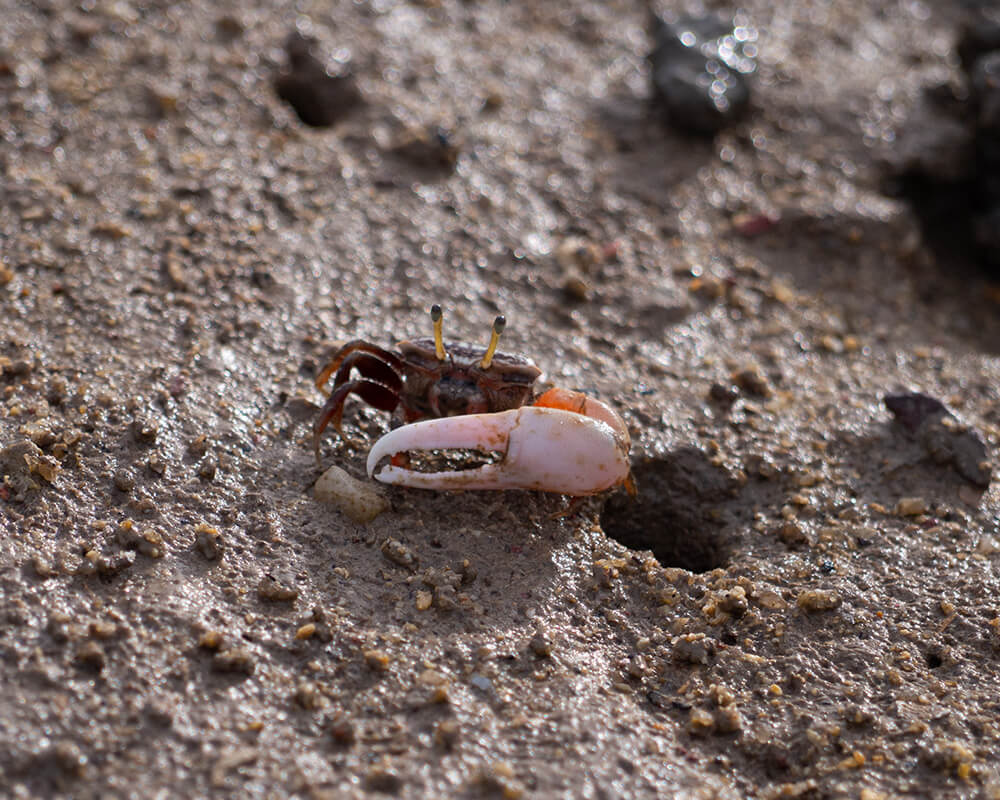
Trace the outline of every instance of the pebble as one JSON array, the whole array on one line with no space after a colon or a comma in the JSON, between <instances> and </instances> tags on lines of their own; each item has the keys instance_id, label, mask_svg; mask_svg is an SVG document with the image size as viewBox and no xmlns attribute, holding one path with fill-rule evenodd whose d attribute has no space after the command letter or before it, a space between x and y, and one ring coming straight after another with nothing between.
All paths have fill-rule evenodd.
<instances>
[{"instance_id":1,"label":"pebble","mask_svg":"<svg viewBox=\"0 0 1000 800\"><path fill-rule=\"evenodd\" d=\"M391 562L415 572L419 564L419 560L409 547L401 542L393 538L389 538L383 542L380 549L384 557Z\"/></svg>"},{"instance_id":2,"label":"pebble","mask_svg":"<svg viewBox=\"0 0 1000 800\"><path fill-rule=\"evenodd\" d=\"M162 535L152 529L146 529L140 532L136 528L132 520L124 520L117 529L117 540L124 547L137 550L142 554L152 558L163 558L165 548Z\"/></svg>"},{"instance_id":3,"label":"pebble","mask_svg":"<svg viewBox=\"0 0 1000 800\"><path fill-rule=\"evenodd\" d=\"M404 782L398 774L391 770L381 767L376 767L369 771L365 777L364 786L367 791L391 795L397 795L403 788Z\"/></svg>"},{"instance_id":4,"label":"pebble","mask_svg":"<svg viewBox=\"0 0 1000 800\"><path fill-rule=\"evenodd\" d=\"M748 394L755 396L766 398L772 396L772 390L766 377L757 365L752 365L733 373L730 378L735 385Z\"/></svg>"},{"instance_id":5,"label":"pebble","mask_svg":"<svg viewBox=\"0 0 1000 800\"><path fill-rule=\"evenodd\" d=\"M81 645L75 654L74 659L80 666L96 671L101 671L104 667L106 663L106 656L102 647L94 641L89 641Z\"/></svg>"},{"instance_id":6,"label":"pebble","mask_svg":"<svg viewBox=\"0 0 1000 800\"><path fill-rule=\"evenodd\" d=\"M681 636L675 641L672 652L672 657L674 661L682 663L699 664L707 664L714 650L714 642L706 637L705 633L694 633Z\"/></svg>"},{"instance_id":7,"label":"pebble","mask_svg":"<svg viewBox=\"0 0 1000 800\"><path fill-rule=\"evenodd\" d=\"M715 728L715 717L709 712L703 709L695 708L690 710L687 726L688 732L694 736L702 737L707 736L714 732Z\"/></svg>"},{"instance_id":8,"label":"pebble","mask_svg":"<svg viewBox=\"0 0 1000 800\"><path fill-rule=\"evenodd\" d=\"M197 473L200 479L207 481L212 481L215 477L218 466L217 460L213 457L205 457L199 464L197 468Z\"/></svg>"},{"instance_id":9,"label":"pebble","mask_svg":"<svg viewBox=\"0 0 1000 800\"><path fill-rule=\"evenodd\" d=\"M13 499L21 501L27 491L42 488L32 477L36 475L48 483L53 483L60 469L59 464L53 459L43 454L40 448L31 441L25 439L16 441L0 449L0 476L6 476L6 485L13 494Z\"/></svg>"},{"instance_id":10,"label":"pebble","mask_svg":"<svg viewBox=\"0 0 1000 800\"><path fill-rule=\"evenodd\" d=\"M384 651L377 649L371 649L363 652L364 659L367 666L374 671L379 672L386 672L390 664L390 657Z\"/></svg>"},{"instance_id":11,"label":"pebble","mask_svg":"<svg viewBox=\"0 0 1000 800\"><path fill-rule=\"evenodd\" d=\"M358 480L339 467L333 465L319 477L314 488L314 496L317 501L333 504L357 524L368 524L389 508L389 502L381 492L377 490L371 482Z\"/></svg>"},{"instance_id":12,"label":"pebble","mask_svg":"<svg viewBox=\"0 0 1000 800\"><path fill-rule=\"evenodd\" d=\"M304 710L315 710L321 708L325 703L325 699L315 684L306 682L300 684L296 689L292 697L293 703L298 707Z\"/></svg>"},{"instance_id":13,"label":"pebble","mask_svg":"<svg viewBox=\"0 0 1000 800\"><path fill-rule=\"evenodd\" d=\"M779 525L776 531L777 535L789 548L808 543L808 537L797 522L792 520L788 520Z\"/></svg>"},{"instance_id":14,"label":"pebble","mask_svg":"<svg viewBox=\"0 0 1000 800\"><path fill-rule=\"evenodd\" d=\"M116 471L114 475L114 484L121 492L130 492L135 486L135 478L131 471L123 468Z\"/></svg>"},{"instance_id":15,"label":"pebble","mask_svg":"<svg viewBox=\"0 0 1000 800\"><path fill-rule=\"evenodd\" d=\"M710 386L708 394L710 400L724 406L729 406L736 402L739 396L737 389L733 385L716 382Z\"/></svg>"},{"instance_id":16,"label":"pebble","mask_svg":"<svg viewBox=\"0 0 1000 800\"><path fill-rule=\"evenodd\" d=\"M434 732L434 741L437 746L444 750L449 751L453 750L459 739L460 728L458 723L454 720L442 720L436 726Z\"/></svg>"},{"instance_id":17,"label":"pebble","mask_svg":"<svg viewBox=\"0 0 1000 800\"><path fill-rule=\"evenodd\" d=\"M199 640L199 647L210 650L219 650L222 646L224 642L224 636L221 631L212 629L204 632Z\"/></svg>"},{"instance_id":18,"label":"pebble","mask_svg":"<svg viewBox=\"0 0 1000 800\"><path fill-rule=\"evenodd\" d=\"M296 32L288 37L285 44L288 65L275 80L274 86L278 97L290 105L303 123L312 127L330 127L363 103L352 75L331 75L325 66L315 55L316 40Z\"/></svg>"},{"instance_id":19,"label":"pebble","mask_svg":"<svg viewBox=\"0 0 1000 800\"><path fill-rule=\"evenodd\" d=\"M427 170L453 170L457 163L461 150L461 146L458 136L448 128L415 126L407 128L390 149L391 154L404 160L414 167Z\"/></svg>"},{"instance_id":20,"label":"pebble","mask_svg":"<svg viewBox=\"0 0 1000 800\"><path fill-rule=\"evenodd\" d=\"M840 596L836 591L828 590L805 590L800 592L797 598L797 606L807 613L812 613L833 610L839 607L842 601Z\"/></svg>"},{"instance_id":21,"label":"pebble","mask_svg":"<svg viewBox=\"0 0 1000 800\"><path fill-rule=\"evenodd\" d=\"M315 623L306 623L298 628L295 635L295 640L305 640L311 638L316 633L317 627Z\"/></svg>"},{"instance_id":22,"label":"pebble","mask_svg":"<svg viewBox=\"0 0 1000 800\"><path fill-rule=\"evenodd\" d=\"M158 433L158 426L156 422L146 417L141 417L134 420L132 424L132 429L133 435L137 442L145 444L151 444L155 443Z\"/></svg>"},{"instance_id":23,"label":"pebble","mask_svg":"<svg viewBox=\"0 0 1000 800\"><path fill-rule=\"evenodd\" d=\"M928 509L928 503L923 497L904 497L899 500L895 507L895 514L902 516L918 516L927 513Z\"/></svg>"},{"instance_id":24,"label":"pebble","mask_svg":"<svg viewBox=\"0 0 1000 800\"><path fill-rule=\"evenodd\" d=\"M335 744L341 747L349 747L356 743L357 737L354 726L349 720L335 720L329 724L329 733Z\"/></svg>"},{"instance_id":25,"label":"pebble","mask_svg":"<svg viewBox=\"0 0 1000 800\"><path fill-rule=\"evenodd\" d=\"M195 535L195 546L208 561L216 560L220 557L223 547L223 542L220 532L215 528L201 522L196 528Z\"/></svg>"},{"instance_id":26,"label":"pebble","mask_svg":"<svg viewBox=\"0 0 1000 800\"><path fill-rule=\"evenodd\" d=\"M263 601L279 603L292 603L298 598L299 594L298 589L281 584L273 576L267 575L260 580L257 590L258 596Z\"/></svg>"},{"instance_id":27,"label":"pebble","mask_svg":"<svg viewBox=\"0 0 1000 800\"><path fill-rule=\"evenodd\" d=\"M214 671L222 673L238 673L246 675L252 675L256 666L256 660L250 652L242 648L233 648L216 653L212 661L212 667Z\"/></svg>"},{"instance_id":28,"label":"pebble","mask_svg":"<svg viewBox=\"0 0 1000 800\"><path fill-rule=\"evenodd\" d=\"M550 658L552 654L552 646L550 641L541 633L536 633L529 642L529 648L538 658Z\"/></svg>"},{"instance_id":29,"label":"pebble","mask_svg":"<svg viewBox=\"0 0 1000 800\"><path fill-rule=\"evenodd\" d=\"M554 257L561 268L567 273L574 272L584 275L591 273L604 259L601 247L582 237L567 237L558 244L554 251Z\"/></svg>"}]
</instances>

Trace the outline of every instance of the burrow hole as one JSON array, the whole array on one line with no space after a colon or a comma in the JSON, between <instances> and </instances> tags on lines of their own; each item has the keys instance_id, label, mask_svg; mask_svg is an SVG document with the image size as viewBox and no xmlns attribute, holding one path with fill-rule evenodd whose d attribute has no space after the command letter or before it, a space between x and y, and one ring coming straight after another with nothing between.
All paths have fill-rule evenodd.
<instances>
[{"instance_id":1,"label":"burrow hole","mask_svg":"<svg viewBox=\"0 0 1000 800\"><path fill-rule=\"evenodd\" d=\"M634 550L650 550L663 567L678 567L698 574L726 566L731 558L719 507L733 500L735 484L726 472L710 464L703 452L693 448L673 451L663 458L649 460L634 467L633 474L638 490L636 498L620 492L610 498L601 513L600 522L605 534Z\"/></svg>"}]
</instances>

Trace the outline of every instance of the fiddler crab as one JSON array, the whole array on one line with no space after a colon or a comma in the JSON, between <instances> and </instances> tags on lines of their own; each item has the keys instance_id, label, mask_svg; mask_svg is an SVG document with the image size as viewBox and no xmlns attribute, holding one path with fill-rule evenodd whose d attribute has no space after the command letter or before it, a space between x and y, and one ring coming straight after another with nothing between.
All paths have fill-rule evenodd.
<instances>
[{"instance_id":1,"label":"fiddler crab","mask_svg":"<svg viewBox=\"0 0 1000 800\"><path fill-rule=\"evenodd\" d=\"M463 343L445 343L442 337L442 309L436 304L431 309L434 337L405 340L393 352L361 339L342 346L315 380L320 391L333 375L333 388L314 426L314 447L318 464L321 435L331 422L342 437L341 420L346 398L353 393L374 408L391 412L399 410L406 424L381 437L368 454L367 473L381 482L426 489L534 489L579 497L594 494L622 485L634 494L629 461L630 439L625 423L617 413L601 401L578 392L554 387L535 397L534 384L542 372L525 357L496 350L506 319L496 316L487 348ZM465 470L421 472L406 468L408 452L463 448L500 454L500 461Z\"/></svg>"}]
</instances>

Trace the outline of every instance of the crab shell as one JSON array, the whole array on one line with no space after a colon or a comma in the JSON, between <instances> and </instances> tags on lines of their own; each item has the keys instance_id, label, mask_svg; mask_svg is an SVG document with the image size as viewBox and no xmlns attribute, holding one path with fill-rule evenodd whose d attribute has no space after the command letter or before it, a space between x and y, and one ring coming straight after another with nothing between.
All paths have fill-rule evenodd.
<instances>
[{"instance_id":1,"label":"crab shell","mask_svg":"<svg viewBox=\"0 0 1000 800\"><path fill-rule=\"evenodd\" d=\"M627 429L619 416L605 404L581 394L555 388L541 396L534 405L491 414L473 414L418 422L395 429L378 440L367 458L368 475L384 482L415 488L443 490L466 489L530 489L580 496L596 494L628 481L630 471L629 456L630 441ZM392 465L378 469L384 459L406 451L449 449L454 448L498 452L504 456L498 462L467 470L422 473Z\"/></svg>"}]
</instances>

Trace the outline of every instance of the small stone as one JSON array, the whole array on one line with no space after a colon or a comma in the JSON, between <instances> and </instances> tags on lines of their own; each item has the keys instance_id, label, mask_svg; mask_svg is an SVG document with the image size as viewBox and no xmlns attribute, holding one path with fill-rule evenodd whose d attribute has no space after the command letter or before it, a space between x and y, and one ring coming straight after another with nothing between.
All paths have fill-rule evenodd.
<instances>
[{"instance_id":1,"label":"small stone","mask_svg":"<svg viewBox=\"0 0 1000 800\"><path fill-rule=\"evenodd\" d=\"M130 492L135 486L135 479L133 474L128 469L118 469L114 475L114 484L121 492Z\"/></svg>"},{"instance_id":2,"label":"small stone","mask_svg":"<svg viewBox=\"0 0 1000 800\"><path fill-rule=\"evenodd\" d=\"M536 633L529 642L529 648L538 658L550 658L552 654L552 646L550 641L541 633Z\"/></svg>"},{"instance_id":3,"label":"small stone","mask_svg":"<svg viewBox=\"0 0 1000 800\"><path fill-rule=\"evenodd\" d=\"M773 392L766 377L760 369L755 366L751 366L738 371L731 375L732 382L742 390L748 394L755 396L766 398L771 396Z\"/></svg>"},{"instance_id":4,"label":"small stone","mask_svg":"<svg viewBox=\"0 0 1000 800\"><path fill-rule=\"evenodd\" d=\"M679 636L673 645L672 657L676 662L695 664L707 664L714 650L714 642L708 639L704 633L693 633Z\"/></svg>"},{"instance_id":5,"label":"small stone","mask_svg":"<svg viewBox=\"0 0 1000 800\"><path fill-rule=\"evenodd\" d=\"M13 500L24 501L27 491L40 490L41 486L32 477L36 475L51 484L60 470L58 463L43 454L39 447L27 439L16 441L0 450L0 484L6 490L4 497L11 496Z\"/></svg>"},{"instance_id":6,"label":"small stone","mask_svg":"<svg viewBox=\"0 0 1000 800\"><path fill-rule=\"evenodd\" d=\"M224 642L224 635L219 630L208 630L202 634L199 640L199 647L210 650L219 650Z\"/></svg>"},{"instance_id":7,"label":"small stone","mask_svg":"<svg viewBox=\"0 0 1000 800\"><path fill-rule=\"evenodd\" d=\"M740 712L735 706L728 706L717 709L714 716L715 728L718 733L723 734L727 734L739 732L743 726L743 720Z\"/></svg>"},{"instance_id":8,"label":"small stone","mask_svg":"<svg viewBox=\"0 0 1000 800\"><path fill-rule=\"evenodd\" d=\"M433 595L431 592L423 591L418 591L416 595L416 600L415 604L418 611L426 611L431 607L433 600Z\"/></svg>"},{"instance_id":9,"label":"small stone","mask_svg":"<svg viewBox=\"0 0 1000 800\"><path fill-rule=\"evenodd\" d=\"M199 464L197 468L197 473L200 479L206 481L210 481L214 479L218 468L218 463L216 459L212 457L205 457Z\"/></svg>"},{"instance_id":10,"label":"small stone","mask_svg":"<svg viewBox=\"0 0 1000 800\"><path fill-rule=\"evenodd\" d=\"M75 655L75 661L82 667L96 671L101 671L104 667L106 663L106 656L104 650L96 642L88 641L81 646L77 651Z\"/></svg>"},{"instance_id":11,"label":"small stone","mask_svg":"<svg viewBox=\"0 0 1000 800\"><path fill-rule=\"evenodd\" d=\"M389 150L393 155L405 160L413 167L426 171L452 171L456 165L461 151L460 141L454 131L440 126L416 126L407 128Z\"/></svg>"},{"instance_id":12,"label":"small stone","mask_svg":"<svg viewBox=\"0 0 1000 800\"><path fill-rule=\"evenodd\" d=\"M357 738L353 724L347 720L334 720L329 727L329 733L335 744L341 747L350 747L355 743Z\"/></svg>"},{"instance_id":13,"label":"small stone","mask_svg":"<svg viewBox=\"0 0 1000 800\"><path fill-rule=\"evenodd\" d=\"M895 509L895 514L903 516L918 516L927 513L928 509L928 503L923 497L903 497L897 503Z\"/></svg>"},{"instance_id":14,"label":"small stone","mask_svg":"<svg viewBox=\"0 0 1000 800\"><path fill-rule=\"evenodd\" d=\"M358 524L367 524L389 508L389 501L369 482L358 480L341 468L333 466L321 475L314 486L314 495L317 501L331 503Z\"/></svg>"},{"instance_id":15,"label":"small stone","mask_svg":"<svg viewBox=\"0 0 1000 800\"><path fill-rule=\"evenodd\" d=\"M828 590L805 590L800 592L797 598L797 606L807 613L812 613L833 610L839 607L842 601L840 596L836 591Z\"/></svg>"},{"instance_id":16,"label":"small stone","mask_svg":"<svg viewBox=\"0 0 1000 800\"><path fill-rule=\"evenodd\" d=\"M58 571L54 569L50 563L39 556L32 557L32 566L38 578L45 580L49 579L58 575Z\"/></svg>"},{"instance_id":17,"label":"small stone","mask_svg":"<svg viewBox=\"0 0 1000 800\"><path fill-rule=\"evenodd\" d=\"M222 673L239 673L250 676L255 670L256 660L250 652L242 648L235 648L219 652L213 657L212 666L214 671Z\"/></svg>"},{"instance_id":18,"label":"small stone","mask_svg":"<svg viewBox=\"0 0 1000 800\"><path fill-rule=\"evenodd\" d=\"M364 780L364 786L367 791L385 794L396 795L402 790L404 783L401 777L393 771L381 767L377 767L369 771Z\"/></svg>"},{"instance_id":19,"label":"small stone","mask_svg":"<svg viewBox=\"0 0 1000 800\"><path fill-rule=\"evenodd\" d=\"M483 768L475 777L474 782L477 795L502 797L506 800L518 800L524 796L526 790L523 784L515 778L514 769L506 762L496 762L489 767Z\"/></svg>"},{"instance_id":20,"label":"small stone","mask_svg":"<svg viewBox=\"0 0 1000 800\"><path fill-rule=\"evenodd\" d=\"M696 134L711 135L735 121L749 105L750 91L745 75L754 71L757 31L744 17L728 18L720 16L687 16L672 22L656 20L654 34L655 47L649 58L653 88L672 125ZM736 37L735 29L740 29L740 35Z\"/></svg>"},{"instance_id":21,"label":"small stone","mask_svg":"<svg viewBox=\"0 0 1000 800\"><path fill-rule=\"evenodd\" d=\"M363 655L366 665L375 672L385 672L389 670L390 660L388 654L381 650L375 649L364 651Z\"/></svg>"},{"instance_id":22,"label":"small stone","mask_svg":"<svg viewBox=\"0 0 1000 800\"><path fill-rule=\"evenodd\" d=\"M131 235L132 231L127 227L113 220L104 220L96 223L91 229L91 233L95 235L117 240L125 238Z\"/></svg>"},{"instance_id":23,"label":"small stone","mask_svg":"<svg viewBox=\"0 0 1000 800\"><path fill-rule=\"evenodd\" d=\"M309 683L302 683L296 689L293 695L293 701L296 706L305 710L315 710L321 708L324 704L325 699L315 684Z\"/></svg>"},{"instance_id":24,"label":"small stone","mask_svg":"<svg viewBox=\"0 0 1000 800\"><path fill-rule=\"evenodd\" d=\"M298 590L292 587L286 586L280 583L272 576L266 575L261 580L258 585L257 593L259 598L264 601L279 603L293 603L298 597Z\"/></svg>"},{"instance_id":25,"label":"small stone","mask_svg":"<svg viewBox=\"0 0 1000 800\"><path fill-rule=\"evenodd\" d=\"M604 260L601 248L583 237L568 237L560 242L556 247L554 253L555 258L560 267L567 273L575 272L577 274L584 275L589 273Z\"/></svg>"},{"instance_id":26,"label":"small stone","mask_svg":"<svg viewBox=\"0 0 1000 800\"><path fill-rule=\"evenodd\" d=\"M423 671L417 678L418 682L424 685L434 687L445 686L448 682L448 678L444 675L436 670L428 668Z\"/></svg>"},{"instance_id":27,"label":"small stone","mask_svg":"<svg viewBox=\"0 0 1000 800\"><path fill-rule=\"evenodd\" d=\"M56 743L40 756L38 764L42 773L46 771L45 766L53 767L67 777L76 778L84 778L88 759L78 745L70 741L63 740Z\"/></svg>"},{"instance_id":28,"label":"small stone","mask_svg":"<svg viewBox=\"0 0 1000 800\"><path fill-rule=\"evenodd\" d=\"M435 726L434 737L434 741L437 746L444 750L449 751L453 750L459 739L460 727L458 723L454 720L443 720Z\"/></svg>"},{"instance_id":29,"label":"small stone","mask_svg":"<svg viewBox=\"0 0 1000 800\"><path fill-rule=\"evenodd\" d=\"M136 528L132 520L126 519L119 526L117 532L118 542L124 547L137 550L142 554L154 558L161 558L164 554L164 544L162 535L152 529L146 529L140 532Z\"/></svg>"},{"instance_id":30,"label":"small stone","mask_svg":"<svg viewBox=\"0 0 1000 800\"><path fill-rule=\"evenodd\" d=\"M133 435L137 442L147 444L151 444L155 443L158 433L158 426L156 422L148 418L138 418L132 422Z\"/></svg>"},{"instance_id":31,"label":"small stone","mask_svg":"<svg viewBox=\"0 0 1000 800\"><path fill-rule=\"evenodd\" d=\"M204 523L200 523L197 527L195 533L195 546L207 560L214 560L218 559L222 551L222 538L220 532L216 529Z\"/></svg>"},{"instance_id":32,"label":"small stone","mask_svg":"<svg viewBox=\"0 0 1000 800\"><path fill-rule=\"evenodd\" d=\"M100 640L108 640L114 638L119 632L118 626L114 623L106 621L93 621L88 627L88 631L91 637Z\"/></svg>"},{"instance_id":33,"label":"small stone","mask_svg":"<svg viewBox=\"0 0 1000 800\"><path fill-rule=\"evenodd\" d=\"M316 633L317 627L315 623L306 623L298 629L295 635L295 640L305 640L311 638Z\"/></svg>"},{"instance_id":34,"label":"small stone","mask_svg":"<svg viewBox=\"0 0 1000 800\"><path fill-rule=\"evenodd\" d=\"M702 737L710 735L715 729L715 717L709 712L703 709L694 708L690 711L687 725L687 729L690 734L694 736Z\"/></svg>"},{"instance_id":35,"label":"small stone","mask_svg":"<svg viewBox=\"0 0 1000 800\"><path fill-rule=\"evenodd\" d=\"M724 406L729 406L736 402L739 396L738 392L735 387L730 384L725 384L717 382L711 385L709 391L709 399L714 402Z\"/></svg>"},{"instance_id":36,"label":"small stone","mask_svg":"<svg viewBox=\"0 0 1000 800\"><path fill-rule=\"evenodd\" d=\"M416 570L419 564L419 560L409 547L394 538L389 538L382 544L380 549L385 558L396 564L412 571Z\"/></svg>"},{"instance_id":37,"label":"small stone","mask_svg":"<svg viewBox=\"0 0 1000 800\"><path fill-rule=\"evenodd\" d=\"M719 595L717 606L719 610L730 615L735 618L739 618L743 616L748 609L748 603L746 595L746 590L741 586L736 586L729 590L724 591Z\"/></svg>"},{"instance_id":38,"label":"small stone","mask_svg":"<svg viewBox=\"0 0 1000 800\"><path fill-rule=\"evenodd\" d=\"M788 520L778 526L776 533L783 542L788 546L793 547L804 544L808 542L808 538L798 523L792 520Z\"/></svg>"},{"instance_id":39,"label":"small stone","mask_svg":"<svg viewBox=\"0 0 1000 800\"><path fill-rule=\"evenodd\" d=\"M562 287L564 293L572 300L579 302L583 302L589 299L591 292L591 288L588 282L581 276L577 273L571 272L564 275Z\"/></svg>"}]
</instances>

